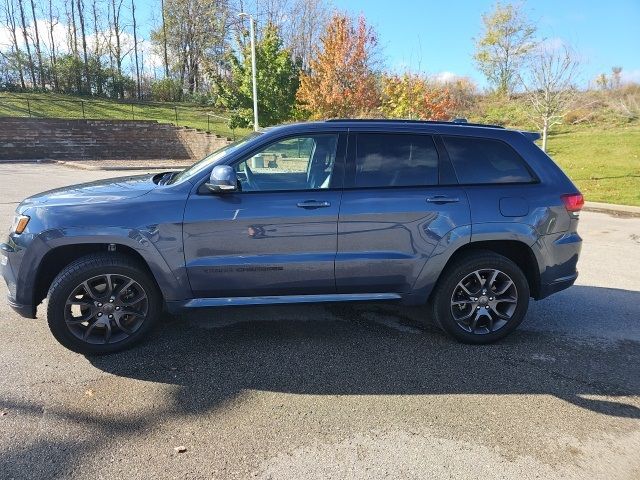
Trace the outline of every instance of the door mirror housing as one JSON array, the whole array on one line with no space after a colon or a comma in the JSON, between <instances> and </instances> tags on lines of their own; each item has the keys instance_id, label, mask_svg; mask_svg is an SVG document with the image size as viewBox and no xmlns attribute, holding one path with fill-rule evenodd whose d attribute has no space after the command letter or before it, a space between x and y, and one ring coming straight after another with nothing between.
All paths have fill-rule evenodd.
<instances>
[{"instance_id":1,"label":"door mirror housing","mask_svg":"<svg viewBox=\"0 0 640 480\"><path fill-rule=\"evenodd\" d=\"M236 173L233 167L226 165L218 165L213 168L210 177L209 182L204 185L211 191L217 193L229 193L238 191L238 181Z\"/></svg>"}]
</instances>

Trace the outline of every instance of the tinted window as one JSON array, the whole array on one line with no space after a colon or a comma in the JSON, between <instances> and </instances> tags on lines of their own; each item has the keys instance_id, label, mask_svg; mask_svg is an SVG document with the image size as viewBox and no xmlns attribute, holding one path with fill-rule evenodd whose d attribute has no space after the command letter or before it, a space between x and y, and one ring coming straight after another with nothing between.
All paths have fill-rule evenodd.
<instances>
[{"instance_id":1,"label":"tinted window","mask_svg":"<svg viewBox=\"0 0 640 480\"><path fill-rule=\"evenodd\" d=\"M457 175L459 182L463 184L481 184L527 182L534 181L520 156L509 146L503 142L495 140L466 137L445 137L443 139Z\"/></svg>"},{"instance_id":2,"label":"tinted window","mask_svg":"<svg viewBox=\"0 0 640 480\"><path fill-rule=\"evenodd\" d=\"M355 186L362 187L416 186L425 185L434 185L438 183L438 157L436 148L432 138L427 135L385 134L357 134L357 141Z\"/></svg>"}]
</instances>

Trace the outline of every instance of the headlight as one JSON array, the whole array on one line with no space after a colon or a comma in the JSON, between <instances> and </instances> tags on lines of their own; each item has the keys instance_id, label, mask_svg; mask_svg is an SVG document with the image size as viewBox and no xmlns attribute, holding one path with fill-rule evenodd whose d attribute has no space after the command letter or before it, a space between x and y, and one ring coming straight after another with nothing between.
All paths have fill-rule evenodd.
<instances>
[{"instance_id":1,"label":"headlight","mask_svg":"<svg viewBox=\"0 0 640 480\"><path fill-rule=\"evenodd\" d=\"M23 233L31 217L24 215L16 215L11 228L11 232L18 234Z\"/></svg>"}]
</instances>

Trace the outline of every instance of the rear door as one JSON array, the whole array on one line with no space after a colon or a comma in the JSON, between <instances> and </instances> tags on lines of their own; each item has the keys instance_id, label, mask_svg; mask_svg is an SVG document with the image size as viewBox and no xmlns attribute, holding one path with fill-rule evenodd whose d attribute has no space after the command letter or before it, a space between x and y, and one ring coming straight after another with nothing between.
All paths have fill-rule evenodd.
<instances>
[{"instance_id":1,"label":"rear door","mask_svg":"<svg viewBox=\"0 0 640 480\"><path fill-rule=\"evenodd\" d=\"M336 284L338 293L404 293L409 292L436 246L445 235L457 226L469 224L470 219L468 202L464 191L457 185L450 167L440 153L442 146L432 135L407 131L391 133L361 130L350 132L345 182L338 224L338 249L336 259Z\"/></svg>"}]
</instances>

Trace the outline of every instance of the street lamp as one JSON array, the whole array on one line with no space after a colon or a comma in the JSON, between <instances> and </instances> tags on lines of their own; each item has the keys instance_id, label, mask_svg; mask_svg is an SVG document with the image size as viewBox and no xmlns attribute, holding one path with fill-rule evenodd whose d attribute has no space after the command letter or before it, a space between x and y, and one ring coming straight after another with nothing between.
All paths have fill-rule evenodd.
<instances>
[{"instance_id":1,"label":"street lamp","mask_svg":"<svg viewBox=\"0 0 640 480\"><path fill-rule=\"evenodd\" d=\"M241 18L248 17L250 21L250 31L251 51L252 73L253 104L254 120L254 129L256 132L259 128L258 119L257 92L256 73L255 35L254 27L255 21L253 17L249 14L242 12L237 15Z\"/></svg>"}]
</instances>

